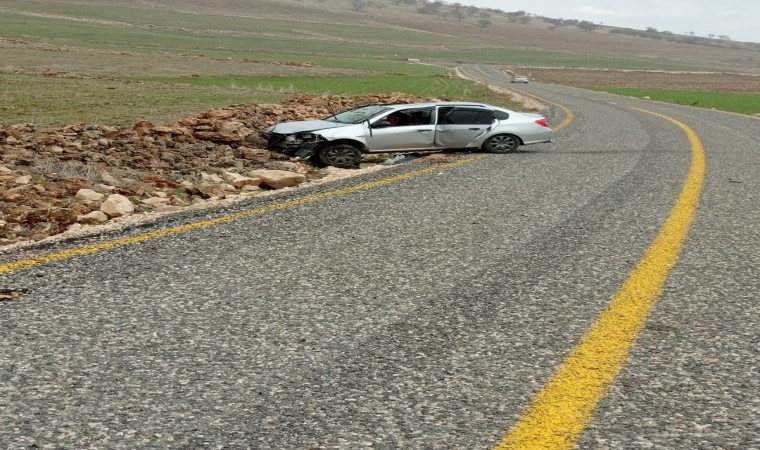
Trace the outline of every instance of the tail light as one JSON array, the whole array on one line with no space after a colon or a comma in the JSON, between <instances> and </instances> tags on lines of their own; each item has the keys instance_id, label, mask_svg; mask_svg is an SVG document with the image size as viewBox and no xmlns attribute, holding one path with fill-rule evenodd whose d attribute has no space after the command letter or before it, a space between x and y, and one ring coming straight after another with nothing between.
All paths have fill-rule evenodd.
<instances>
[{"instance_id":1,"label":"tail light","mask_svg":"<svg viewBox=\"0 0 760 450\"><path fill-rule=\"evenodd\" d=\"M541 119L535 120L535 123L543 127L549 128L549 124L547 120L548 119L542 118Z\"/></svg>"}]
</instances>

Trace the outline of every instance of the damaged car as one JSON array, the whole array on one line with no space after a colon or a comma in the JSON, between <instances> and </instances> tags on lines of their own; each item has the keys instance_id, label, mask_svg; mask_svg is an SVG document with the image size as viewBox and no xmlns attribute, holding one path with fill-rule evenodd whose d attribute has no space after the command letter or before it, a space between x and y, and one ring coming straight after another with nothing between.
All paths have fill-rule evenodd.
<instances>
[{"instance_id":1,"label":"damaged car","mask_svg":"<svg viewBox=\"0 0 760 450\"><path fill-rule=\"evenodd\" d=\"M265 133L268 149L302 158L313 158L325 165L346 168L356 167L361 160L362 154L371 153L431 151L449 149L470 149L496 153L511 153L521 145L551 142L553 136L548 120L541 114L518 112L487 104L464 102L435 102L429 103L382 105L368 105L341 112L319 120L284 122L268 128Z\"/></svg>"}]
</instances>

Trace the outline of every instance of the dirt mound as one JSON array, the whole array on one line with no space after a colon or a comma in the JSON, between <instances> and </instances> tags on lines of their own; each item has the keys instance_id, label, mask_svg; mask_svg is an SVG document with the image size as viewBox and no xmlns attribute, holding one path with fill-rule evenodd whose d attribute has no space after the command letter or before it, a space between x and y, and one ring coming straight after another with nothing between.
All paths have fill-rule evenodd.
<instances>
[{"instance_id":1,"label":"dirt mound","mask_svg":"<svg viewBox=\"0 0 760 450\"><path fill-rule=\"evenodd\" d=\"M18 125L0 128L0 247L26 241L38 241L66 231L109 221L116 215L106 215L104 204L112 198L127 197L134 210L128 214L180 210L191 205L243 195L255 195L261 188L240 179L258 168L300 174L300 180L315 180L324 176L326 170L264 149L265 142L261 135L268 126L287 120L307 120L326 116L336 111L372 103L411 103L422 99L404 94L316 97L301 95L290 98L279 104L244 104L215 109L162 126L142 120L129 129L106 125L72 124L52 129L37 129L31 125ZM276 189L280 184L263 182L259 185L266 189Z\"/></svg>"}]
</instances>

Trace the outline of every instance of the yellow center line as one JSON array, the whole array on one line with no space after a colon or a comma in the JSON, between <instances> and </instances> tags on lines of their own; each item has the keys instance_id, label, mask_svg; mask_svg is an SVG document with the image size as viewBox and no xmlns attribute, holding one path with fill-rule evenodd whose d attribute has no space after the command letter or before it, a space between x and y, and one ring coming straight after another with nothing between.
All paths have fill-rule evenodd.
<instances>
[{"instance_id":1,"label":"yellow center line","mask_svg":"<svg viewBox=\"0 0 760 450\"><path fill-rule=\"evenodd\" d=\"M275 211L288 209L320 201L382 186L434 172L464 165L491 155L483 154L468 157L459 161L437 165L411 172L338 190L323 193L290 201L265 206L252 210L231 214L208 220L200 221L104 242L87 246L8 263L0 264L0 274L26 269L42 264L55 262L117 248L167 236L210 227L221 224L268 213Z\"/></svg>"},{"instance_id":2,"label":"yellow center line","mask_svg":"<svg viewBox=\"0 0 760 450\"><path fill-rule=\"evenodd\" d=\"M574 448L581 433L592 419L593 412L623 366L649 314L654 307L666 280L677 260L686 238L698 206L706 165L703 147L696 134L681 122L653 112L636 109L671 122L679 127L686 133L691 145L691 164L681 192L662 228L629 277L579 343L570 352L548 384L537 394L516 423L495 450L561 450Z\"/></svg>"}]
</instances>

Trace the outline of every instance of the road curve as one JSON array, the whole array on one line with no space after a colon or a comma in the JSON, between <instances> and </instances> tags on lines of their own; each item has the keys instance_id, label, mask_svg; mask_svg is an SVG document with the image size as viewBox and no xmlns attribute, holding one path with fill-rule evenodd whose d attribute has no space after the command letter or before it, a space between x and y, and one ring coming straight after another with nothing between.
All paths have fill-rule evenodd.
<instances>
[{"instance_id":1,"label":"road curve","mask_svg":"<svg viewBox=\"0 0 760 450\"><path fill-rule=\"evenodd\" d=\"M607 110L607 105L639 111L645 110L675 118L688 124L704 144L708 165L701 202L684 251L622 375L611 389L579 443L579 448L760 448L760 429L757 424L758 383L754 378L758 363L758 283L750 273L758 273L760 235L756 231L760 207L757 158L760 153L760 121L754 118L706 110L642 101L558 86L532 86L519 89L534 96L550 99L559 108L579 117L565 135L575 137L574 127L583 126L588 108ZM500 72L493 67L476 66L464 69L469 77L509 88ZM653 142L659 151L675 151L668 144ZM617 138L608 148L620 145ZM670 176L673 183L680 177Z\"/></svg>"},{"instance_id":2,"label":"road curve","mask_svg":"<svg viewBox=\"0 0 760 450\"><path fill-rule=\"evenodd\" d=\"M518 89L568 108L575 117L551 143L525 147L515 154L490 156L448 166L405 165L365 177L295 191L224 210L197 212L149 226L28 251L0 254L0 266L33 259L0 275L0 287L26 293L13 301L0 302L0 322L4 343L0 352L0 443L9 448L41 448L488 449L498 445L620 289L669 216L692 163L690 140L681 128L642 109L677 120L695 132L705 149L707 167L699 205L681 254L619 375L578 437L578 448L621 449L760 448L757 419L758 309L760 261L759 134L757 119L533 83ZM464 67L471 75L510 87L503 77L489 68ZM105 249L78 255L76 250L98 244ZM561 122L567 113L557 106L551 122Z\"/></svg>"}]
</instances>

